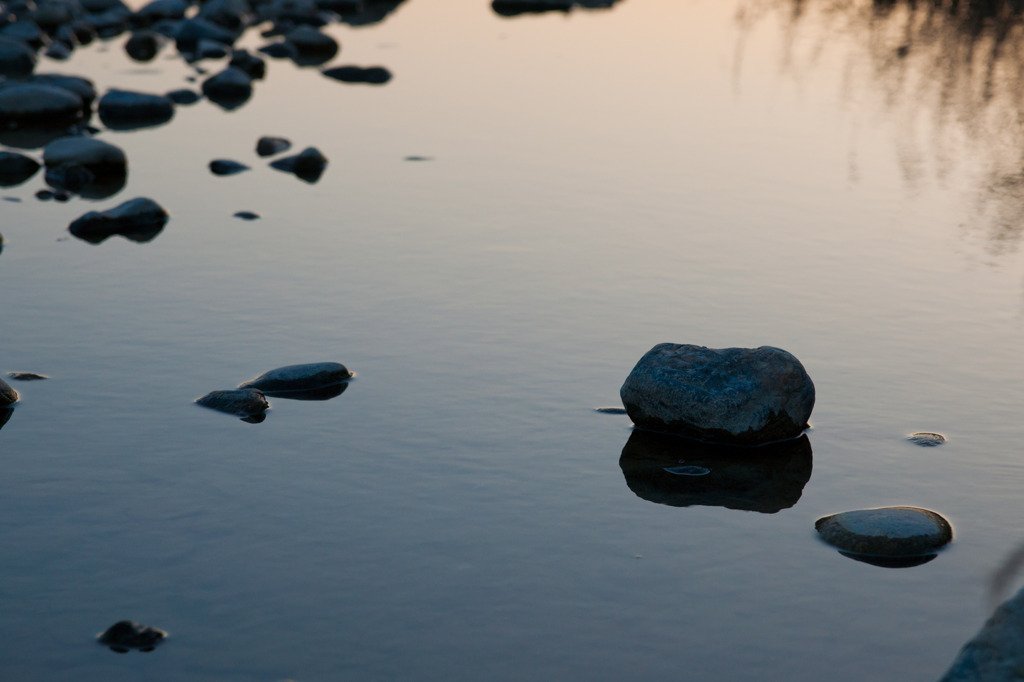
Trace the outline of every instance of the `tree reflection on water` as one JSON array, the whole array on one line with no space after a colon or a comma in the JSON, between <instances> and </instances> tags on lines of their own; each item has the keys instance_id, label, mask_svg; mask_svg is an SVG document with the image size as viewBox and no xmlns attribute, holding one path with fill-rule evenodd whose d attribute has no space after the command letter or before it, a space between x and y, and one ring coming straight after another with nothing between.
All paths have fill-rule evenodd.
<instances>
[{"instance_id":1,"label":"tree reflection on water","mask_svg":"<svg viewBox=\"0 0 1024 682\"><path fill-rule=\"evenodd\" d=\"M902 176L912 191L932 177L945 189L953 170L963 163L978 164L980 174L971 231L982 230L986 248L993 256L1016 250L1024 230L1024 144L1024 0L935 0L921 3L914 0L743 0L735 18L740 29L737 68L741 68L743 47L754 29L770 17L782 22L784 41L781 70L798 78L840 48L844 98L851 100L866 88L880 94L885 113L897 123L895 147Z\"/></svg>"}]
</instances>

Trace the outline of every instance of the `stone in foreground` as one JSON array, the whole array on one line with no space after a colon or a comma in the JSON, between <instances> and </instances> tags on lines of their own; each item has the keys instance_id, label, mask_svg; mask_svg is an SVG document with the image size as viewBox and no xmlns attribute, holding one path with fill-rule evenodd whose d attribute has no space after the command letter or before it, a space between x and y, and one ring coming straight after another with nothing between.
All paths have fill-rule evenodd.
<instances>
[{"instance_id":1,"label":"stone in foreground","mask_svg":"<svg viewBox=\"0 0 1024 682\"><path fill-rule=\"evenodd\" d=\"M898 558L932 555L953 540L952 529L948 521L940 515L930 510L912 507L887 507L883 508L850 511L827 516L816 521L815 527L822 539L843 552L858 555Z\"/></svg>"},{"instance_id":2,"label":"stone in foreground","mask_svg":"<svg viewBox=\"0 0 1024 682\"><path fill-rule=\"evenodd\" d=\"M270 166L277 170L292 173L300 179L311 184L316 182L325 170L328 160L320 151L313 147L309 147L296 155L282 158L271 162Z\"/></svg>"},{"instance_id":3,"label":"stone in foreground","mask_svg":"<svg viewBox=\"0 0 1024 682\"><path fill-rule=\"evenodd\" d=\"M116 207L103 212L90 211L71 223L68 229L77 238L96 244L100 243L112 235L119 234L133 241L142 242L150 241L158 235L168 220L168 213L158 204L149 198L136 198L123 203Z\"/></svg>"},{"instance_id":4,"label":"stone in foreground","mask_svg":"<svg viewBox=\"0 0 1024 682\"><path fill-rule=\"evenodd\" d=\"M151 651L168 636L166 632L154 627L141 625L133 621L124 620L116 623L110 627L98 637L98 641L119 653L125 653L130 649L137 649L144 652Z\"/></svg>"},{"instance_id":5,"label":"stone in foreground","mask_svg":"<svg viewBox=\"0 0 1024 682\"><path fill-rule=\"evenodd\" d=\"M250 388L243 389L219 390L208 393L195 401L199 406L233 415L252 423L262 422L265 417L265 412L270 406L262 391Z\"/></svg>"},{"instance_id":6,"label":"stone in foreground","mask_svg":"<svg viewBox=\"0 0 1024 682\"><path fill-rule=\"evenodd\" d=\"M1024 602L1024 589L998 607L978 633L962 649L953 663L940 682L1009 682L1021 680L1024 667Z\"/></svg>"},{"instance_id":7,"label":"stone in foreground","mask_svg":"<svg viewBox=\"0 0 1024 682\"><path fill-rule=\"evenodd\" d=\"M814 385L801 363L790 353L774 347L713 349L696 345L664 343L657 345L641 358L620 389L620 397L636 427L677 434L707 442L743 445L756 445L798 437L806 427L815 401Z\"/></svg>"},{"instance_id":8,"label":"stone in foreground","mask_svg":"<svg viewBox=\"0 0 1024 682\"><path fill-rule=\"evenodd\" d=\"M0 407L4 407L12 404L18 401L19 395L16 390L0 378Z\"/></svg>"},{"instance_id":9,"label":"stone in foreground","mask_svg":"<svg viewBox=\"0 0 1024 682\"><path fill-rule=\"evenodd\" d=\"M286 366L272 370L239 385L240 389L258 389L269 394L312 391L336 385L349 380L353 375L344 365L334 362L324 362Z\"/></svg>"}]
</instances>

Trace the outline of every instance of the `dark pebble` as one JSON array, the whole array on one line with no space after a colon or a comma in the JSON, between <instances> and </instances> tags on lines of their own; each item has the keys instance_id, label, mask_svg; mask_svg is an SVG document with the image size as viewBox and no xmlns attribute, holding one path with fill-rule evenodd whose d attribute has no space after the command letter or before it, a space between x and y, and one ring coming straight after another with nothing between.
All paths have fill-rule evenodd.
<instances>
[{"instance_id":1,"label":"dark pebble","mask_svg":"<svg viewBox=\"0 0 1024 682\"><path fill-rule=\"evenodd\" d=\"M256 146L256 151L259 156L263 157L270 156L288 150L291 146L291 142L285 138L264 136L259 139Z\"/></svg>"},{"instance_id":2,"label":"dark pebble","mask_svg":"<svg viewBox=\"0 0 1024 682\"><path fill-rule=\"evenodd\" d=\"M135 621L122 620L111 626L98 637L99 642L108 646L113 650L119 653L124 653L133 648L145 652L151 651L167 637L167 633L157 628L141 625Z\"/></svg>"},{"instance_id":3,"label":"dark pebble","mask_svg":"<svg viewBox=\"0 0 1024 682\"><path fill-rule=\"evenodd\" d=\"M251 168L236 161L221 159L210 161L209 168L212 173L219 176L224 176L238 174Z\"/></svg>"},{"instance_id":4,"label":"dark pebble","mask_svg":"<svg viewBox=\"0 0 1024 682\"><path fill-rule=\"evenodd\" d=\"M165 96L174 103L180 105L190 105L199 101L203 97L198 93L188 89L179 89L167 93Z\"/></svg>"},{"instance_id":5,"label":"dark pebble","mask_svg":"<svg viewBox=\"0 0 1024 682\"><path fill-rule=\"evenodd\" d=\"M255 212L247 211L239 211L232 215L235 217L248 221L259 219L261 216Z\"/></svg>"},{"instance_id":6,"label":"dark pebble","mask_svg":"<svg viewBox=\"0 0 1024 682\"><path fill-rule=\"evenodd\" d=\"M8 372L7 376L15 380L22 381L44 380L49 378L48 376L29 372Z\"/></svg>"},{"instance_id":7,"label":"dark pebble","mask_svg":"<svg viewBox=\"0 0 1024 682\"><path fill-rule=\"evenodd\" d=\"M941 434L928 432L918 432L907 437L909 441L919 446L926 447L935 447L941 445L947 441L946 437Z\"/></svg>"}]
</instances>

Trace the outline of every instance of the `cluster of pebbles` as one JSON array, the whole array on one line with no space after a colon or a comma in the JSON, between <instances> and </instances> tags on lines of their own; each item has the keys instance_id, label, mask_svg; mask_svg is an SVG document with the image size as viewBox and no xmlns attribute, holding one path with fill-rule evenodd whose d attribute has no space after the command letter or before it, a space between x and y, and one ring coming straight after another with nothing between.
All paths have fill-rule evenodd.
<instances>
[{"instance_id":1,"label":"cluster of pebbles","mask_svg":"<svg viewBox=\"0 0 1024 682\"><path fill-rule=\"evenodd\" d=\"M266 58L289 60L302 67L319 67L327 80L379 86L390 81L392 73L382 66L348 64L324 66L341 51L337 41L321 29L333 22L362 25L378 22L400 5L403 0L212 0L202 3L191 0L154 0L132 12L121 0L16 0L0 3L0 146L0 188L22 185L44 167L46 188L36 192L37 199L66 201L76 196L96 200L112 197L126 186L128 162L122 149L95 137L104 130L125 131L164 125L173 119L176 108L206 99L227 112L243 105L253 96L255 82L267 77ZM171 45L199 76L209 73L199 62L219 59L220 69L200 82L198 90L187 87L160 94L113 88L100 95L90 79L80 75L36 72L41 58L56 62L67 59L75 49L97 40L110 40L129 34L122 46L129 57L138 62L150 62ZM300 154L272 162L272 166L312 183L318 180L328 162L322 153L311 147ZM152 238L162 227L149 205L137 229L124 230L124 235L142 242ZM267 43L254 51L234 48L237 41L250 29L260 30ZM121 204L112 216L90 216L86 222L125 225L125 213L136 209ZM89 230L89 241L101 240L105 230ZM23 152L41 148L41 160Z\"/></svg>"}]
</instances>

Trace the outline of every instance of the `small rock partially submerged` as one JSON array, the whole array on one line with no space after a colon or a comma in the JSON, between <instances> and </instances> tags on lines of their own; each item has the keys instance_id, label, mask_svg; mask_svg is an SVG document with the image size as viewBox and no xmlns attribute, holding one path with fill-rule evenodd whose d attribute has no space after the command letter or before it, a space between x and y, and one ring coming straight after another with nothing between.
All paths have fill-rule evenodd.
<instances>
[{"instance_id":1,"label":"small rock partially submerged","mask_svg":"<svg viewBox=\"0 0 1024 682\"><path fill-rule=\"evenodd\" d=\"M375 85L382 85L390 81L392 74L388 69L379 66L363 67L352 65L347 65L326 69L320 72L326 77L346 83L359 83Z\"/></svg>"},{"instance_id":2,"label":"small rock partially submerged","mask_svg":"<svg viewBox=\"0 0 1024 682\"><path fill-rule=\"evenodd\" d=\"M104 141L84 136L59 137L44 148L43 159L46 166L46 179L48 184L59 190L74 192L86 198L98 199L112 196L125 186L127 175L127 158L121 149Z\"/></svg>"},{"instance_id":3,"label":"small rock partially submerged","mask_svg":"<svg viewBox=\"0 0 1024 682\"><path fill-rule=\"evenodd\" d=\"M161 232L169 217L166 211L152 199L144 198L136 198L123 203L112 209L102 212L91 211L72 222L68 228L73 236L96 245L113 235L120 235L137 242L149 242Z\"/></svg>"},{"instance_id":4,"label":"small rock partially submerged","mask_svg":"<svg viewBox=\"0 0 1024 682\"><path fill-rule=\"evenodd\" d=\"M263 136L257 141L256 152L261 157L271 156L278 153L288 150L291 146L291 142L284 138L279 137Z\"/></svg>"},{"instance_id":5,"label":"small rock partially submerged","mask_svg":"<svg viewBox=\"0 0 1024 682\"><path fill-rule=\"evenodd\" d=\"M946 437L939 433L927 432L919 432L909 435L907 438L910 442L923 447L935 447L941 445L947 441Z\"/></svg>"},{"instance_id":6,"label":"small rock partially submerged","mask_svg":"<svg viewBox=\"0 0 1024 682\"><path fill-rule=\"evenodd\" d=\"M238 211L232 215L243 220L250 221L258 219L261 217L259 214L251 211Z\"/></svg>"},{"instance_id":7,"label":"small rock partially submerged","mask_svg":"<svg viewBox=\"0 0 1024 682\"><path fill-rule=\"evenodd\" d=\"M639 360L620 389L621 401L637 427L677 434L703 441L743 445L756 445L798 437L807 427L815 398L814 385L800 362L790 353L774 347L713 349L696 345L663 343L655 346Z\"/></svg>"},{"instance_id":8,"label":"small rock partially submerged","mask_svg":"<svg viewBox=\"0 0 1024 682\"><path fill-rule=\"evenodd\" d=\"M131 649L137 649L144 652L152 651L168 636L164 630L149 626L144 626L134 621L123 620L114 624L98 636L98 641L119 653L126 653Z\"/></svg>"},{"instance_id":9,"label":"small rock partially submerged","mask_svg":"<svg viewBox=\"0 0 1024 682\"><path fill-rule=\"evenodd\" d=\"M354 375L344 365L334 362L324 362L286 366L272 370L239 385L240 389L258 389L271 396L296 392L308 392L333 387L341 387Z\"/></svg>"},{"instance_id":10,"label":"small rock partially submerged","mask_svg":"<svg viewBox=\"0 0 1024 682\"><path fill-rule=\"evenodd\" d=\"M162 95L115 89L110 89L98 102L98 114L103 124L113 130L130 130L161 125L171 120L174 114L174 106L171 100Z\"/></svg>"},{"instance_id":11,"label":"small rock partially submerged","mask_svg":"<svg viewBox=\"0 0 1024 682\"><path fill-rule=\"evenodd\" d=\"M263 392L252 388L239 388L241 389L221 390L213 391L195 400L198 405L206 408L236 416L247 422L254 423L262 422L265 418L265 411L269 408L269 404Z\"/></svg>"},{"instance_id":12,"label":"small rock partially submerged","mask_svg":"<svg viewBox=\"0 0 1024 682\"><path fill-rule=\"evenodd\" d=\"M327 158L316 148L310 147L299 154L279 159L270 163L271 167L286 172L292 173L300 179L309 183L314 183L318 181L325 169L328 162Z\"/></svg>"},{"instance_id":13,"label":"small rock partially submerged","mask_svg":"<svg viewBox=\"0 0 1024 682\"><path fill-rule=\"evenodd\" d=\"M818 519L814 526L823 540L849 556L880 565L892 567L904 567L918 564L933 558L936 552L953 540L952 528L947 520L935 512L926 509L900 506L850 511L831 515Z\"/></svg>"},{"instance_id":14,"label":"small rock partially submerged","mask_svg":"<svg viewBox=\"0 0 1024 682\"><path fill-rule=\"evenodd\" d=\"M594 408L594 411L599 413L608 414L624 415L628 413L624 408L611 406L613 407L602 407Z\"/></svg>"},{"instance_id":15,"label":"small rock partially submerged","mask_svg":"<svg viewBox=\"0 0 1024 682\"><path fill-rule=\"evenodd\" d=\"M210 171L215 175L222 176L234 175L251 169L250 167L236 161L223 159L217 159L210 162L209 167Z\"/></svg>"},{"instance_id":16,"label":"small rock partially submerged","mask_svg":"<svg viewBox=\"0 0 1024 682\"><path fill-rule=\"evenodd\" d=\"M339 49L338 43L330 36L309 25L299 25L284 35L285 42L296 50L293 59L299 66L309 66L322 64L334 57Z\"/></svg>"},{"instance_id":17,"label":"small rock partially submerged","mask_svg":"<svg viewBox=\"0 0 1024 682\"><path fill-rule=\"evenodd\" d=\"M202 97L200 94L188 89L178 89L168 92L165 96L175 104L178 105L190 105L199 101Z\"/></svg>"},{"instance_id":18,"label":"small rock partially submerged","mask_svg":"<svg viewBox=\"0 0 1024 682\"><path fill-rule=\"evenodd\" d=\"M0 127L9 128L32 127L60 127L79 122L85 118L86 110L82 98L69 90L52 85L25 83L0 88Z\"/></svg>"},{"instance_id":19,"label":"small rock partially submerged","mask_svg":"<svg viewBox=\"0 0 1024 682\"><path fill-rule=\"evenodd\" d=\"M4 407L16 403L19 399L19 393L4 381L0 378L0 407Z\"/></svg>"},{"instance_id":20,"label":"small rock partially submerged","mask_svg":"<svg viewBox=\"0 0 1024 682\"><path fill-rule=\"evenodd\" d=\"M204 81L201 87L203 93L206 97L225 110L233 110L245 103L253 95L252 78L244 71L237 67L229 66L220 72Z\"/></svg>"},{"instance_id":21,"label":"small rock partially submerged","mask_svg":"<svg viewBox=\"0 0 1024 682\"><path fill-rule=\"evenodd\" d=\"M8 372L7 376L15 380L22 381L44 380L49 378L48 376L30 372Z\"/></svg>"}]
</instances>

